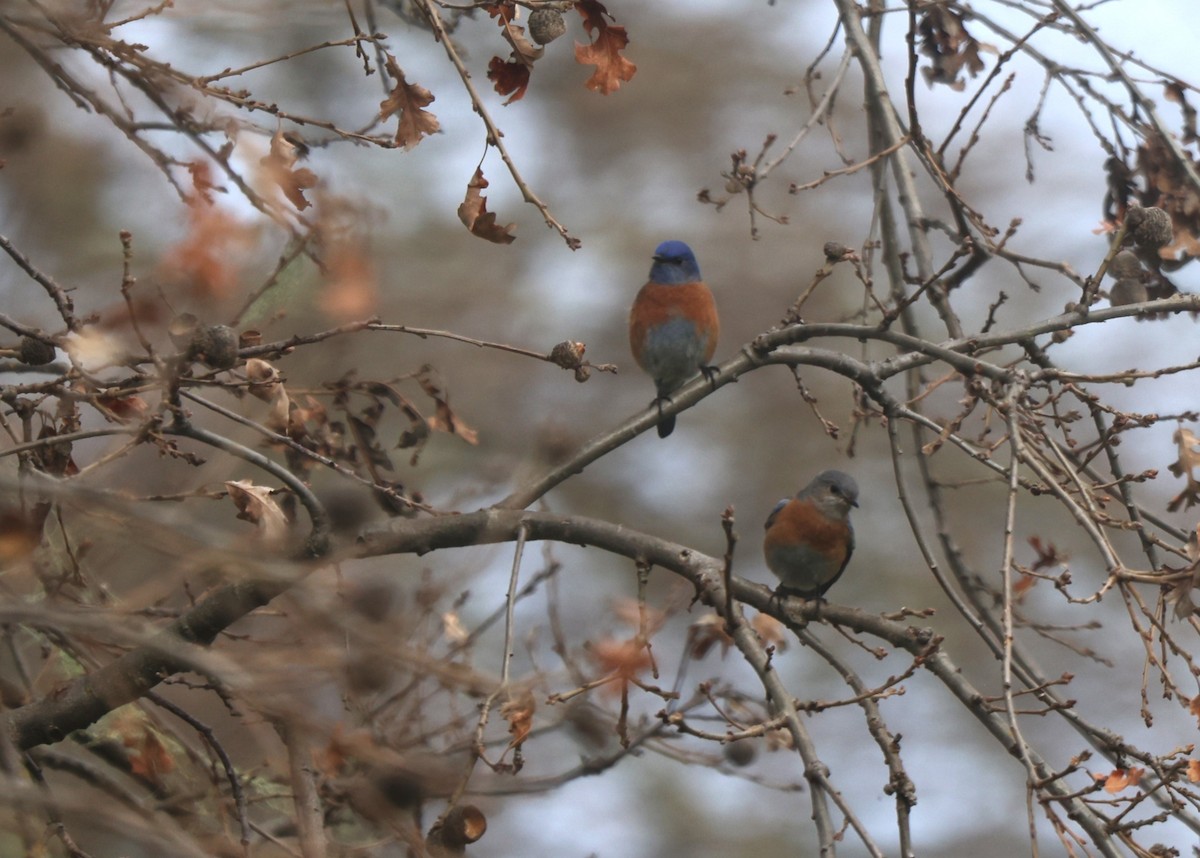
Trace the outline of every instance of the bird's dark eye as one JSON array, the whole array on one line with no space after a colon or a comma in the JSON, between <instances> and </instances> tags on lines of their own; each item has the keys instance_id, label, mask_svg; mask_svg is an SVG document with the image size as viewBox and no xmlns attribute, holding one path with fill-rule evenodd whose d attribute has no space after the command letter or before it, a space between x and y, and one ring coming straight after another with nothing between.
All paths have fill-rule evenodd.
<instances>
[{"instance_id":1,"label":"bird's dark eye","mask_svg":"<svg viewBox=\"0 0 1200 858\"><path fill-rule=\"evenodd\" d=\"M841 488L835 484L831 484L830 489L833 494L839 495L843 494Z\"/></svg>"}]
</instances>

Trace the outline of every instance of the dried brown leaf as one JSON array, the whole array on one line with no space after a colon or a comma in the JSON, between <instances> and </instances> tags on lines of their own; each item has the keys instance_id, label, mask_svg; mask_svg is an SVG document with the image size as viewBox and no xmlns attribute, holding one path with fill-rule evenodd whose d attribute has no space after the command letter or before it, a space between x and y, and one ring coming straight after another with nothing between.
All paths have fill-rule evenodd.
<instances>
[{"instance_id":1,"label":"dried brown leaf","mask_svg":"<svg viewBox=\"0 0 1200 858\"><path fill-rule=\"evenodd\" d=\"M409 84L394 57L388 54L386 61L387 70L396 83L393 89L380 105L381 117L385 119L394 114L400 114L395 140L396 144L406 149L413 149L424 137L440 131L440 123L435 115L423 109L436 100L430 91L416 84Z\"/></svg>"},{"instance_id":2,"label":"dried brown leaf","mask_svg":"<svg viewBox=\"0 0 1200 858\"><path fill-rule=\"evenodd\" d=\"M513 232L516 226L510 223L504 226L497 225L496 214L486 211L486 199L481 192L490 184L485 179L480 166L475 172L468 185L464 200L458 209L459 218L472 234L492 242L502 244L511 244L515 239Z\"/></svg>"},{"instance_id":3,"label":"dried brown leaf","mask_svg":"<svg viewBox=\"0 0 1200 858\"><path fill-rule=\"evenodd\" d=\"M590 35L595 34L591 44L587 45L575 42L576 61L581 64L597 66L594 72L585 83L586 89L606 95L616 91L623 82L629 82L636 73L637 66L620 54L630 42L624 26L610 25L606 19L612 17L598 0L580 0L574 5L584 20L584 28Z\"/></svg>"}]
</instances>

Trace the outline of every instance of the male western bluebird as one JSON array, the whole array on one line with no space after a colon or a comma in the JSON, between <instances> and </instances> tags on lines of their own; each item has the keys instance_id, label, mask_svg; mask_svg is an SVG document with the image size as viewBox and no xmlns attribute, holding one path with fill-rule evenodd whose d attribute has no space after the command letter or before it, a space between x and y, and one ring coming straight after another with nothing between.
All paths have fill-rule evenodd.
<instances>
[{"instance_id":1,"label":"male western bluebird","mask_svg":"<svg viewBox=\"0 0 1200 858\"><path fill-rule=\"evenodd\" d=\"M850 508L858 506L858 486L851 476L836 470L828 470L821 473L791 499L780 500L765 523L764 553L768 567L781 580L779 591L795 593L806 599L822 596L838 578L848 563L855 546L854 532L849 519Z\"/></svg>"},{"instance_id":2,"label":"male western bluebird","mask_svg":"<svg viewBox=\"0 0 1200 858\"><path fill-rule=\"evenodd\" d=\"M719 332L719 322L713 297L708 287L702 282L699 268L692 250L683 241L669 240L659 245L655 252L648 282L639 291L631 309L629 323L631 349L635 361L655 382L660 412L662 402L698 370L710 378L714 370L707 365L715 350ZM658 424L658 435L665 438L674 430L675 415L662 416Z\"/></svg>"}]
</instances>

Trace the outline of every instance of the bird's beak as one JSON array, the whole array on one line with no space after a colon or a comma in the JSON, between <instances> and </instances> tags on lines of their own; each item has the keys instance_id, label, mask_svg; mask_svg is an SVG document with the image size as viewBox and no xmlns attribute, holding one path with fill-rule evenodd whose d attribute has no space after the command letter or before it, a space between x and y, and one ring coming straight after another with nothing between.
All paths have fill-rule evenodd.
<instances>
[{"instance_id":1,"label":"bird's beak","mask_svg":"<svg viewBox=\"0 0 1200 858\"><path fill-rule=\"evenodd\" d=\"M853 507L858 508L859 504L857 500L853 500L850 502Z\"/></svg>"}]
</instances>

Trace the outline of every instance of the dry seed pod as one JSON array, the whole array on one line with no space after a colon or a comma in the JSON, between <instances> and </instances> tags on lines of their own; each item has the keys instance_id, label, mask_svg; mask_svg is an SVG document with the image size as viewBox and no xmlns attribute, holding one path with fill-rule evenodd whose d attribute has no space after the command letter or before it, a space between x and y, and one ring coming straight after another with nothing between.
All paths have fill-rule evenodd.
<instances>
[{"instance_id":1,"label":"dry seed pod","mask_svg":"<svg viewBox=\"0 0 1200 858\"><path fill-rule=\"evenodd\" d=\"M541 45L545 45L563 35L566 30L566 25L562 15L558 10L547 8L539 8L532 12L528 21L529 34L534 41Z\"/></svg>"},{"instance_id":2,"label":"dry seed pod","mask_svg":"<svg viewBox=\"0 0 1200 858\"><path fill-rule=\"evenodd\" d=\"M193 335L191 346L193 356L208 366L217 369L229 369L238 364L238 336L232 328L224 325L213 325L198 328Z\"/></svg>"},{"instance_id":3,"label":"dry seed pod","mask_svg":"<svg viewBox=\"0 0 1200 858\"><path fill-rule=\"evenodd\" d=\"M53 361L55 357L55 347L41 340L28 336L23 336L20 341L18 351L18 360L28 366L42 366Z\"/></svg>"},{"instance_id":4,"label":"dry seed pod","mask_svg":"<svg viewBox=\"0 0 1200 858\"><path fill-rule=\"evenodd\" d=\"M1125 224L1134 241L1139 247L1157 249L1170 244L1173 240L1173 228L1170 216L1165 210L1157 207L1144 208L1136 206L1130 208L1126 216Z\"/></svg>"}]
</instances>

